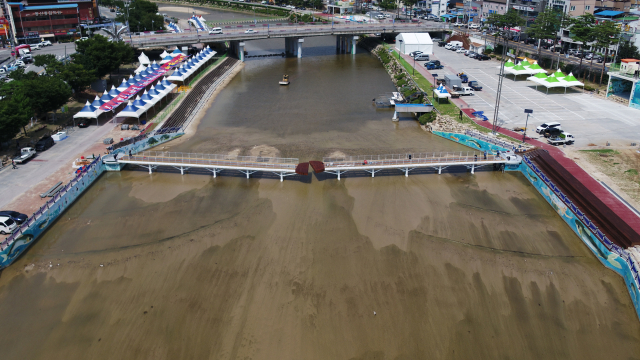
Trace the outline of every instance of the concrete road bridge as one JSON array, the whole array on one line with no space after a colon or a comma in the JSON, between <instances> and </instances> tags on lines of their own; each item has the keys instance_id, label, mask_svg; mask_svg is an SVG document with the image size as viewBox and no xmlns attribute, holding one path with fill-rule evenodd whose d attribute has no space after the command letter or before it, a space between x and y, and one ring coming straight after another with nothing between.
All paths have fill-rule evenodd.
<instances>
[{"instance_id":1,"label":"concrete road bridge","mask_svg":"<svg viewBox=\"0 0 640 360\"><path fill-rule=\"evenodd\" d=\"M337 49L351 53L355 53L355 45L358 35L376 33L423 32L440 32L450 29L450 24L431 22L423 22L415 23L409 22L399 23L374 23L362 24L358 23L332 24L317 23L311 24L274 24L268 23L252 25L231 25L223 27L223 34L209 34L205 32L159 34L132 36L124 40L135 48L177 46L184 46L199 43L230 42L232 50L238 52L238 58L243 61L244 45L245 41L275 38L285 38L286 53L300 57L302 53L302 45L305 37L333 35L337 36ZM246 32L250 29L254 32Z\"/></svg>"}]
</instances>

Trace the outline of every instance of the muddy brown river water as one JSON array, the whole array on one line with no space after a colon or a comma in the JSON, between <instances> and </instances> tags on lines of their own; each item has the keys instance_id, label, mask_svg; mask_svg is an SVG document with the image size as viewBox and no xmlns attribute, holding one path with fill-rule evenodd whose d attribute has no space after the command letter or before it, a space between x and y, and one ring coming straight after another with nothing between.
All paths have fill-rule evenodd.
<instances>
[{"instance_id":1,"label":"muddy brown river water","mask_svg":"<svg viewBox=\"0 0 640 360\"><path fill-rule=\"evenodd\" d=\"M640 359L640 326L622 279L602 265L522 175L478 170L475 175L460 170L404 176L380 173L374 178L353 173L338 181L332 176L291 177L283 182L265 174L248 179L232 173L217 178L197 173L155 172L133 169L103 175L31 249L0 276L1 359L524 359ZM216 99L191 138L166 146L172 151L274 155L312 160L337 152L353 155L402 153L412 151L468 151L464 147L423 132L414 120L391 122L392 113L374 109L371 99L394 88L378 61L367 54L335 55L335 38L306 38L303 59L252 60ZM249 42L249 54L283 51L284 40ZM292 78L290 87L279 87L277 83L285 72Z\"/></svg>"}]
</instances>

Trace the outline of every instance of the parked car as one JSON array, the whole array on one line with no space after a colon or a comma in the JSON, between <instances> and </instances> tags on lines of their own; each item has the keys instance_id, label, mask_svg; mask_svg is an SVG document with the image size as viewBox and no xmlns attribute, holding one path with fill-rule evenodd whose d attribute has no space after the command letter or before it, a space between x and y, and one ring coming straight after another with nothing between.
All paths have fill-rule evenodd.
<instances>
[{"instance_id":1,"label":"parked car","mask_svg":"<svg viewBox=\"0 0 640 360\"><path fill-rule=\"evenodd\" d=\"M469 81L467 85L475 91L479 91L482 90L482 86L479 85L477 81Z\"/></svg>"},{"instance_id":2,"label":"parked car","mask_svg":"<svg viewBox=\"0 0 640 360\"><path fill-rule=\"evenodd\" d=\"M78 127L81 128L85 128L89 127L90 123L90 119L81 119L78 123Z\"/></svg>"},{"instance_id":3,"label":"parked car","mask_svg":"<svg viewBox=\"0 0 640 360\"><path fill-rule=\"evenodd\" d=\"M481 61L486 60L490 60L491 58L487 55L483 54L479 54L475 56L475 59Z\"/></svg>"},{"instance_id":4,"label":"parked car","mask_svg":"<svg viewBox=\"0 0 640 360\"><path fill-rule=\"evenodd\" d=\"M44 151L54 145L54 141L52 137L50 136L46 136L38 140L38 141L35 146L36 151Z\"/></svg>"},{"instance_id":5,"label":"parked car","mask_svg":"<svg viewBox=\"0 0 640 360\"><path fill-rule=\"evenodd\" d=\"M42 47L40 43L36 44L31 44L30 46L32 51L35 50L41 50Z\"/></svg>"},{"instance_id":6,"label":"parked car","mask_svg":"<svg viewBox=\"0 0 640 360\"><path fill-rule=\"evenodd\" d=\"M461 47L456 49L456 53L464 53L467 51L463 48Z\"/></svg>"},{"instance_id":7,"label":"parked car","mask_svg":"<svg viewBox=\"0 0 640 360\"><path fill-rule=\"evenodd\" d=\"M438 44L439 47L444 47L446 44L446 42L444 41L439 41Z\"/></svg>"},{"instance_id":8,"label":"parked car","mask_svg":"<svg viewBox=\"0 0 640 360\"><path fill-rule=\"evenodd\" d=\"M431 60L433 61L426 62L424 65L427 70L443 69L443 67L440 63L440 62L436 60Z\"/></svg>"},{"instance_id":9,"label":"parked car","mask_svg":"<svg viewBox=\"0 0 640 360\"><path fill-rule=\"evenodd\" d=\"M479 24L471 23L473 24L469 24L468 27L470 29L479 29L480 27L480 25Z\"/></svg>"},{"instance_id":10,"label":"parked car","mask_svg":"<svg viewBox=\"0 0 640 360\"><path fill-rule=\"evenodd\" d=\"M479 54L475 52L471 52L468 56L470 57L468 58L475 59Z\"/></svg>"},{"instance_id":11,"label":"parked car","mask_svg":"<svg viewBox=\"0 0 640 360\"><path fill-rule=\"evenodd\" d=\"M419 54L413 58L417 61L429 61L430 59L428 54Z\"/></svg>"},{"instance_id":12,"label":"parked car","mask_svg":"<svg viewBox=\"0 0 640 360\"><path fill-rule=\"evenodd\" d=\"M0 216L0 234L4 235L12 233L17 229L17 225L16 222L9 217L7 216Z\"/></svg>"},{"instance_id":13,"label":"parked car","mask_svg":"<svg viewBox=\"0 0 640 360\"><path fill-rule=\"evenodd\" d=\"M87 40L88 40L88 37L82 37L78 39L77 38L76 42Z\"/></svg>"},{"instance_id":14,"label":"parked car","mask_svg":"<svg viewBox=\"0 0 640 360\"><path fill-rule=\"evenodd\" d=\"M548 122L542 124L536 128L536 133L538 133L540 134L547 129L552 128L561 128L561 124L558 122Z\"/></svg>"},{"instance_id":15,"label":"parked car","mask_svg":"<svg viewBox=\"0 0 640 360\"><path fill-rule=\"evenodd\" d=\"M214 27L216 28L212 28L209 32L209 34L223 34L223 32L222 28L218 27Z\"/></svg>"},{"instance_id":16,"label":"parked car","mask_svg":"<svg viewBox=\"0 0 640 360\"><path fill-rule=\"evenodd\" d=\"M248 29L243 33L248 34L252 34L257 33L257 31L253 29Z\"/></svg>"},{"instance_id":17,"label":"parked car","mask_svg":"<svg viewBox=\"0 0 640 360\"><path fill-rule=\"evenodd\" d=\"M4 211L0 211L0 216L4 216L9 217L19 225L20 225L25 222L28 218L29 217L25 214L20 213L15 211L3 210Z\"/></svg>"},{"instance_id":18,"label":"parked car","mask_svg":"<svg viewBox=\"0 0 640 360\"><path fill-rule=\"evenodd\" d=\"M34 62L33 61L33 56L32 58L31 54L27 54L20 57L20 60L24 62L25 64Z\"/></svg>"},{"instance_id":19,"label":"parked car","mask_svg":"<svg viewBox=\"0 0 640 360\"><path fill-rule=\"evenodd\" d=\"M416 51L412 52L408 55L413 58L414 57L417 55L424 53L421 51Z\"/></svg>"},{"instance_id":20,"label":"parked car","mask_svg":"<svg viewBox=\"0 0 640 360\"><path fill-rule=\"evenodd\" d=\"M20 67L24 67L22 68L26 67L26 65L24 61L20 60L16 60L15 64L13 65Z\"/></svg>"}]
</instances>

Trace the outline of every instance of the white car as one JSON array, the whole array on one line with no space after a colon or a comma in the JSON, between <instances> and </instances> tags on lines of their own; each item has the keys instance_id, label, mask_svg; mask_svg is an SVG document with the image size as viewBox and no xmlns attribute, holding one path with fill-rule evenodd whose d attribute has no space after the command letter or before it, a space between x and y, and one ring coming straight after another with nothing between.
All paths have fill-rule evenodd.
<instances>
[{"instance_id":1,"label":"white car","mask_svg":"<svg viewBox=\"0 0 640 360\"><path fill-rule=\"evenodd\" d=\"M479 29L480 27L480 25L478 24L472 23L474 24L469 24L468 27L470 29Z\"/></svg>"},{"instance_id":2,"label":"white car","mask_svg":"<svg viewBox=\"0 0 640 360\"><path fill-rule=\"evenodd\" d=\"M82 37L78 39L77 38L76 42L87 40L90 38L87 37Z\"/></svg>"},{"instance_id":3,"label":"white car","mask_svg":"<svg viewBox=\"0 0 640 360\"><path fill-rule=\"evenodd\" d=\"M466 50L463 48L458 48L456 51L456 53L464 53Z\"/></svg>"},{"instance_id":4,"label":"white car","mask_svg":"<svg viewBox=\"0 0 640 360\"><path fill-rule=\"evenodd\" d=\"M40 50L41 48L41 44L32 44L31 46L30 44L31 50Z\"/></svg>"},{"instance_id":5,"label":"white car","mask_svg":"<svg viewBox=\"0 0 640 360\"><path fill-rule=\"evenodd\" d=\"M248 29L243 33L248 34L252 34L257 33L257 31L253 29Z\"/></svg>"},{"instance_id":6,"label":"white car","mask_svg":"<svg viewBox=\"0 0 640 360\"><path fill-rule=\"evenodd\" d=\"M48 40L44 40L40 42L40 44L42 47L46 46L50 46L53 44Z\"/></svg>"},{"instance_id":7,"label":"white car","mask_svg":"<svg viewBox=\"0 0 640 360\"><path fill-rule=\"evenodd\" d=\"M16 66L25 68L26 66L26 64L21 60L17 60L14 65Z\"/></svg>"}]
</instances>

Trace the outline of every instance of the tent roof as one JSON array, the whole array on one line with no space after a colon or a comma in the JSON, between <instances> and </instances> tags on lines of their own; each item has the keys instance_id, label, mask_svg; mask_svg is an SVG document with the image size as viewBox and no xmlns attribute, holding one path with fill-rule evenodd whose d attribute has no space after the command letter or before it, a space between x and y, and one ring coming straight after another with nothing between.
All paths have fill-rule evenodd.
<instances>
[{"instance_id":1,"label":"tent roof","mask_svg":"<svg viewBox=\"0 0 640 360\"><path fill-rule=\"evenodd\" d=\"M538 74L534 75L534 77L542 79L546 79L548 76L544 73L536 73Z\"/></svg>"},{"instance_id":2,"label":"tent roof","mask_svg":"<svg viewBox=\"0 0 640 360\"><path fill-rule=\"evenodd\" d=\"M515 66L514 65L513 70L526 70L523 65L519 64Z\"/></svg>"},{"instance_id":3,"label":"tent roof","mask_svg":"<svg viewBox=\"0 0 640 360\"><path fill-rule=\"evenodd\" d=\"M138 58L141 65L149 65L150 63L150 61L148 57L142 52L140 56Z\"/></svg>"},{"instance_id":4,"label":"tent roof","mask_svg":"<svg viewBox=\"0 0 640 360\"><path fill-rule=\"evenodd\" d=\"M410 45L432 45L433 41L428 33L400 33L395 39L402 39L405 44Z\"/></svg>"},{"instance_id":5,"label":"tent roof","mask_svg":"<svg viewBox=\"0 0 640 360\"><path fill-rule=\"evenodd\" d=\"M598 13L595 13L594 16L609 16L607 17L619 15L625 13L620 11L614 11L606 10Z\"/></svg>"},{"instance_id":6,"label":"tent roof","mask_svg":"<svg viewBox=\"0 0 640 360\"><path fill-rule=\"evenodd\" d=\"M565 77L567 75L563 74L560 70L558 70L552 75L557 78Z\"/></svg>"},{"instance_id":7,"label":"tent roof","mask_svg":"<svg viewBox=\"0 0 640 360\"><path fill-rule=\"evenodd\" d=\"M559 80L555 77L551 76L547 78L544 80L550 83L555 82L559 82Z\"/></svg>"}]
</instances>

